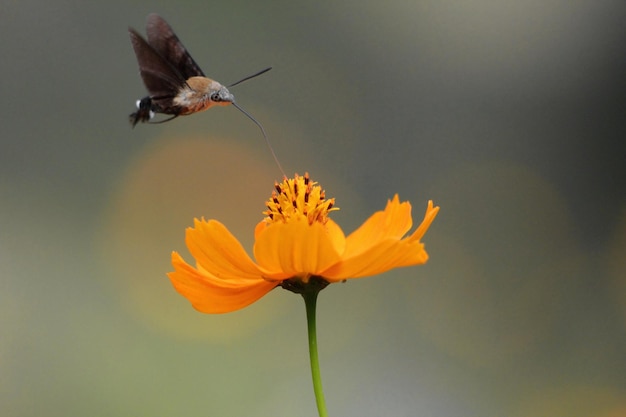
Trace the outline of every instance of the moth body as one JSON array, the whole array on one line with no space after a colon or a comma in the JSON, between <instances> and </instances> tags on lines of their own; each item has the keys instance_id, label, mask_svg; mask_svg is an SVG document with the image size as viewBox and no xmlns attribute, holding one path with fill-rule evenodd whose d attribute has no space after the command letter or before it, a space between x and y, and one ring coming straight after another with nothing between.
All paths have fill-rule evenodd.
<instances>
[{"instance_id":1,"label":"moth body","mask_svg":"<svg viewBox=\"0 0 626 417\"><path fill-rule=\"evenodd\" d=\"M205 77L196 76L188 79L185 85L172 100L173 105L179 109L178 115L186 115L206 110L215 105L219 105L223 106L231 104L234 100L234 96L222 85L218 82Z\"/></svg>"}]
</instances>

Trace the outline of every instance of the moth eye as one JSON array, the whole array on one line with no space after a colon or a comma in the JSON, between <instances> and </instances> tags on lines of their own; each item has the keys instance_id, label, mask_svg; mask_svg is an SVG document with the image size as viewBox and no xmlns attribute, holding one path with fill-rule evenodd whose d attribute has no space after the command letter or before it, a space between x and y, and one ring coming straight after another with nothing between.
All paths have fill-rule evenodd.
<instances>
[{"instance_id":1,"label":"moth eye","mask_svg":"<svg viewBox=\"0 0 626 417\"><path fill-rule=\"evenodd\" d=\"M217 102L221 101L221 99L219 93L215 92L217 93L212 93L210 96L211 101Z\"/></svg>"}]
</instances>

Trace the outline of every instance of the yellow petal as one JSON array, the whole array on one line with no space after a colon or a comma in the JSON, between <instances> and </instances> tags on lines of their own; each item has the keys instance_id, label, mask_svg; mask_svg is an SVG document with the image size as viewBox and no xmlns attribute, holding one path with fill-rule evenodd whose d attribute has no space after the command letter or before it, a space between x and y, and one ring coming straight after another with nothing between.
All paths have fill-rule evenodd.
<instances>
[{"instance_id":1,"label":"yellow petal","mask_svg":"<svg viewBox=\"0 0 626 417\"><path fill-rule=\"evenodd\" d=\"M308 223L307 218L303 217L285 223L281 222L273 223L265 227L256 227L261 229L257 235L254 251L255 257L260 267L270 272L269 278L280 279L295 277L306 278L311 275L317 275L321 271L338 262L345 247L345 236L337 224L330 220L323 224L319 222Z\"/></svg>"},{"instance_id":2,"label":"yellow petal","mask_svg":"<svg viewBox=\"0 0 626 417\"><path fill-rule=\"evenodd\" d=\"M175 252L172 255L172 261L175 271L168 273L169 278L177 291L190 301L194 308L204 313L225 313L234 311L247 306L258 300L276 286L279 282L269 282L259 278L255 281L248 280L226 281L213 276L209 273L194 268L185 262L179 254Z\"/></svg>"},{"instance_id":3,"label":"yellow petal","mask_svg":"<svg viewBox=\"0 0 626 417\"><path fill-rule=\"evenodd\" d=\"M429 260L423 244L419 240L424 234L438 213L439 207L433 207L433 202L429 201L424 220L412 235L404 239L400 239L396 237L401 228L396 225L394 233L389 233L390 237L384 238L370 246L362 244L358 251L353 249L350 253L346 249L346 254L342 257L342 261L320 274L331 283L345 279L366 277L384 272L394 268L422 264ZM386 209L384 213L389 214L388 219L396 218L402 220L398 223L406 224L406 206L402 207L404 203L394 206L394 202L397 202L396 198L386 206L389 210L391 204L391 211ZM349 235L347 245L352 244ZM372 227L369 224L366 228ZM379 217L376 221L381 221ZM377 223L382 227L382 223Z\"/></svg>"},{"instance_id":4,"label":"yellow petal","mask_svg":"<svg viewBox=\"0 0 626 417\"><path fill-rule=\"evenodd\" d=\"M356 230L347 237L346 242L346 251L343 258L355 256L367 250L381 242L387 239L401 239L412 226L411 210L411 206L409 202L400 203L397 193L392 200L388 201L387 205L384 211L379 211L375 213L368 219Z\"/></svg>"},{"instance_id":5,"label":"yellow petal","mask_svg":"<svg viewBox=\"0 0 626 417\"><path fill-rule=\"evenodd\" d=\"M389 239L376 245L357 255L343 260L325 271L321 272L321 276L330 282L337 282L345 279L358 278L379 274L394 268L422 264L426 262L428 257L422 243L405 240L400 241Z\"/></svg>"},{"instance_id":6,"label":"yellow petal","mask_svg":"<svg viewBox=\"0 0 626 417\"><path fill-rule=\"evenodd\" d=\"M262 278L263 273L247 254L240 243L228 230L224 225L215 220L204 221L195 219L195 228L188 228L186 234L186 242L192 256L196 259L199 269L207 271L218 279L229 280L258 280Z\"/></svg>"},{"instance_id":7,"label":"yellow petal","mask_svg":"<svg viewBox=\"0 0 626 417\"><path fill-rule=\"evenodd\" d=\"M254 231L254 235L255 241L257 240L259 235L263 232L268 225L268 223L267 222L263 220L257 224Z\"/></svg>"},{"instance_id":8,"label":"yellow petal","mask_svg":"<svg viewBox=\"0 0 626 417\"><path fill-rule=\"evenodd\" d=\"M422 238L434 220L438 213L440 208L439 206L435 207L433 205L433 201L429 200L428 204L424 218L422 222L415 231L410 237L409 239L414 240L418 240Z\"/></svg>"}]
</instances>

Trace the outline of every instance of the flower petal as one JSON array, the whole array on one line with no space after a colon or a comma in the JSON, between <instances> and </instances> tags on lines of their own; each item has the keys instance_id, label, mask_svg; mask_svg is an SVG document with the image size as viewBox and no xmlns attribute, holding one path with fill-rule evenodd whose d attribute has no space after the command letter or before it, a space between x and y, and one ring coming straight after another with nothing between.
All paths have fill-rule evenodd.
<instances>
[{"instance_id":1,"label":"flower petal","mask_svg":"<svg viewBox=\"0 0 626 417\"><path fill-rule=\"evenodd\" d=\"M297 276L305 278L311 275L317 275L321 271L336 263L340 260L345 247L345 237L339 226L330 219L324 224L317 222L309 224L305 217L285 223L273 223L265 227L257 227L257 237L254 249L255 257L260 267L270 272L269 278L284 279Z\"/></svg>"},{"instance_id":2,"label":"flower petal","mask_svg":"<svg viewBox=\"0 0 626 417\"><path fill-rule=\"evenodd\" d=\"M247 306L258 300L276 286L279 282L270 282L259 278L255 281L248 280L244 281L225 281L212 275L205 271L199 270L186 263L178 253L172 252L172 261L175 271L168 273L169 278L177 291L190 301L194 308L204 313L225 313L234 311Z\"/></svg>"},{"instance_id":3,"label":"flower petal","mask_svg":"<svg viewBox=\"0 0 626 417\"><path fill-rule=\"evenodd\" d=\"M381 273L397 267L401 267L422 264L428 260L428 255L424 249L424 245L419 240L424 234L438 213L439 207L433 207L433 202L429 201L425 217L421 224L411 236L401 240L397 238L387 238L359 252L352 251L351 255L344 256L341 262L322 272L321 276L331 282L339 281L344 279L359 278Z\"/></svg>"},{"instance_id":4,"label":"flower petal","mask_svg":"<svg viewBox=\"0 0 626 417\"><path fill-rule=\"evenodd\" d=\"M404 202L400 203L397 193L392 200L388 200L387 206L383 211L379 211L375 213L368 219L356 230L347 237L346 242L346 251L343 258L351 257L368 250L372 247L385 240L390 238L398 240L403 237L412 225L411 210L411 206L409 202Z\"/></svg>"},{"instance_id":5,"label":"flower petal","mask_svg":"<svg viewBox=\"0 0 626 417\"><path fill-rule=\"evenodd\" d=\"M389 239L355 256L344 260L319 274L330 282L337 282L345 279L358 278L379 274L394 268L422 264L427 261L428 256L421 242L410 241L405 239L400 241Z\"/></svg>"},{"instance_id":6,"label":"flower petal","mask_svg":"<svg viewBox=\"0 0 626 417\"><path fill-rule=\"evenodd\" d=\"M440 208L440 206L434 207L432 200L429 200L428 204L424 218L422 222L415 231L408 239L414 240L418 240L422 238L434 220L438 213Z\"/></svg>"},{"instance_id":7,"label":"flower petal","mask_svg":"<svg viewBox=\"0 0 626 417\"><path fill-rule=\"evenodd\" d=\"M263 273L247 254L240 243L228 230L223 224L215 220L208 221L195 219L194 228L188 228L186 232L186 242L190 252L197 262L199 269L207 271L217 279L230 280L262 280Z\"/></svg>"}]
</instances>

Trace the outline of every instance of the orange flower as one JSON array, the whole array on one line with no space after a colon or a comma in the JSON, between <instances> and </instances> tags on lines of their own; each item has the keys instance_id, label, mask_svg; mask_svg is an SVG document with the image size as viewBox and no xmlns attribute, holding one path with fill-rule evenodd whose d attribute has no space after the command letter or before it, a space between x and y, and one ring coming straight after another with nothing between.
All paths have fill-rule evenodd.
<instances>
[{"instance_id":1,"label":"orange flower","mask_svg":"<svg viewBox=\"0 0 626 417\"><path fill-rule=\"evenodd\" d=\"M353 233L346 237L340 227L327 216L333 209L334 199L325 199L324 191L306 175L302 177L296 174L294 179L285 179L281 184L275 183L275 190L267 203L266 218L256 226L254 252L256 264L247 254L237 239L218 220L195 220L194 227L186 230L186 243L196 262L196 267L187 264L177 252L173 252L172 261L175 271L168 274L176 290L190 301L195 309L205 313L225 313L240 309L254 302L279 285L292 290L294 285L307 284L312 278L323 285L378 274L394 268L422 264L427 261L428 256L420 240L440 210L429 201L424 220L411 235L404 237L412 225L410 202L400 202L397 193L384 210L375 213Z\"/></svg>"}]
</instances>

